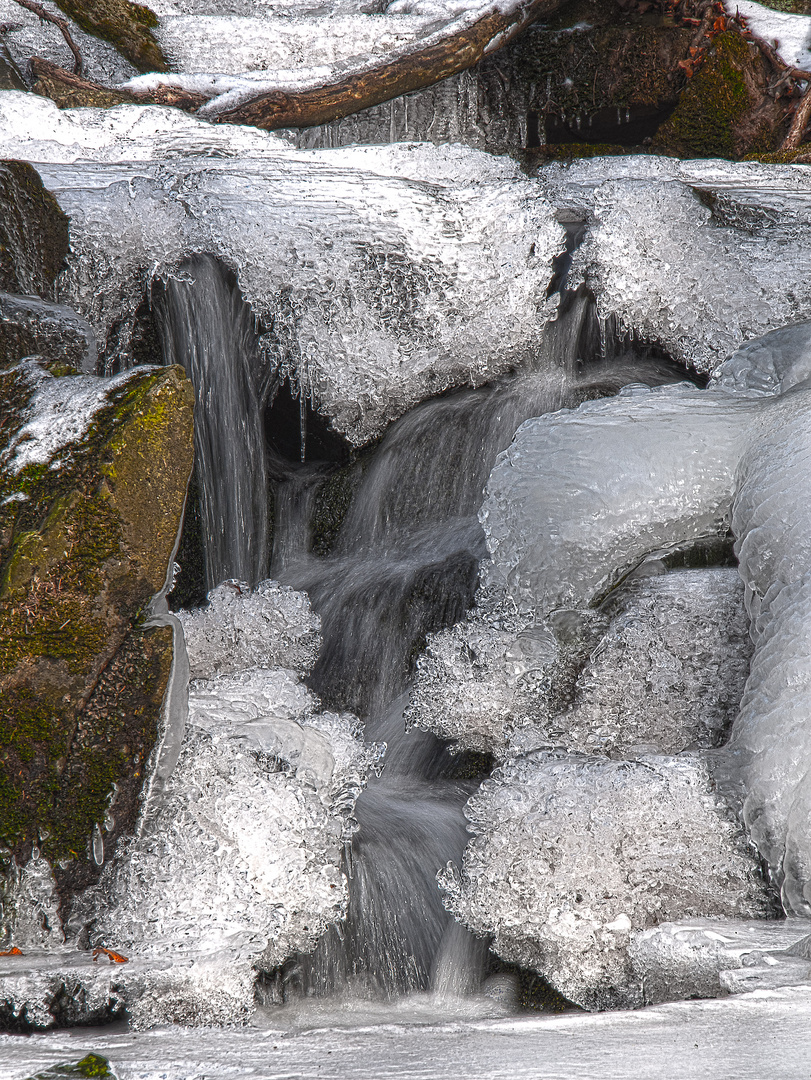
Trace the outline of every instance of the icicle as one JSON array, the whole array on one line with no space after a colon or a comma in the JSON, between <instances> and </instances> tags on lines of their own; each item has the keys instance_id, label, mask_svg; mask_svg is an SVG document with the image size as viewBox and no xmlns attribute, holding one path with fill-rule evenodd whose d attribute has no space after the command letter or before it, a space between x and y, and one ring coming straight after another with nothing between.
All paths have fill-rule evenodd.
<instances>
[{"instance_id":1,"label":"icicle","mask_svg":"<svg viewBox=\"0 0 811 1080\"><path fill-rule=\"evenodd\" d=\"M306 397L302 388L299 395L300 412L300 459L302 463L305 461L306 453L307 419L306 408Z\"/></svg>"}]
</instances>

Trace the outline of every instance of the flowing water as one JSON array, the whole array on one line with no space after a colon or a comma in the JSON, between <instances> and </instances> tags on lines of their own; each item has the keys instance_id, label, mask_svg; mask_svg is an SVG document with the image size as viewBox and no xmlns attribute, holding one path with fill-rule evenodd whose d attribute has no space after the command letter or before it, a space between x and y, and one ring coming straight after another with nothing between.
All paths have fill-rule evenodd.
<instances>
[{"instance_id":1,"label":"flowing water","mask_svg":"<svg viewBox=\"0 0 811 1080\"><path fill-rule=\"evenodd\" d=\"M153 299L166 362L184 366L195 388L195 463L201 494L206 586L210 589L229 577L255 583L266 575L268 559L268 525L267 480L258 381L261 367L253 315L225 267L211 256L197 256L184 262L162 287L154 286Z\"/></svg>"},{"instance_id":2,"label":"flowing water","mask_svg":"<svg viewBox=\"0 0 811 1080\"><path fill-rule=\"evenodd\" d=\"M270 576L307 593L322 622L323 648L308 682L330 706L352 710L364 719L368 739L388 744L384 768L360 796L355 810L359 828L345 857L351 897L347 919L328 933L312 955L300 957L279 973L276 997L338 992L387 997L428 989L443 996L462 996L478 989L486 972L487 945L456 924L443 906L435 874L451 860L459 862L468 839L462 808L482 776L450 753L439 739L422 731L404 731L403 712L412 668L427 634L457 621L471 605L486 544L477 516L487 475L523 420L616 391L631 381L658 383L677 380L682 374L671 364L625 348L612 357L594 316L593 302L585 290L564 295L558 320L550 328L534 369L422 403L393 424L377 447L340 474L352 495L326 554L314 552L313 524L319 500L338 474L307 437L305 408L301 408L300 439L288 439L287 455L264 445L261 398L252 374L258 367L250 315L234 284L212 258L187 263L188 277L170 278L158 303L166 357L184 363L195 385L198 405L196 433L208 583L229 577L252 581L261 576L268 556L267 485L271 481L275 508Z\"/></svg>"}]
</instances>

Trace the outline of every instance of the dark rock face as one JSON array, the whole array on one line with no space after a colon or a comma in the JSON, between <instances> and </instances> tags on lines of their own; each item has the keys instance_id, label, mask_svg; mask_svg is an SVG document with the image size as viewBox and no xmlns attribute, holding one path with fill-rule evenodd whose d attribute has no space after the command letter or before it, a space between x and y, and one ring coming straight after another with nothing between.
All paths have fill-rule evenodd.
<instances>
[{"instance_id":1,"label":"dark rock face","mask_svg":"<svg viewBox=\"0 0 811 1080\"><path fill-rule=\"evenodd\" d=\"M134 825L146 762L155 741L172 658L171 629L144 626L148 600L163 588L181 517L192 460L193 391L181 368L138 369L111 385L99 378L98 388L107 390L106 399L82 434L44 462L15 467L13 457L19 446L8 448L37 406L43 386L69 395L95 388L95 380L46 374L31 361L0 374L0 413L7 450L0 458L0 842L22 866L35 845L52 864L63 900L86 885L99 873L97 864Z\"/></svg>"},{"instance_id":2,"label":"dark rock face","mask_svg":"<svg viewBox=\"0 0 811 1080\"><path fill-rule=\"evenodd\" d=\"M11 366L27 356L39 356L59 357L60 361L74 368L90 372L95 371L96 357L95 333L89 323L67 306L43 301L37 297L23 296L0 292L0 369Z\"/></svg>"},{"instance_id":3,"label":"dark rock face","mask_svg":"<svg viewBox=\"0 0 811 1080\"><path fill-rule=\"evenodd\" d=\"M11 293L36 295L46 300L54 300L54 282L63 265L69 249L68 220L55 199L44 187L36 170L28 163L17 161L0 161L0 290Z\"/></svg>"}]
</instances>

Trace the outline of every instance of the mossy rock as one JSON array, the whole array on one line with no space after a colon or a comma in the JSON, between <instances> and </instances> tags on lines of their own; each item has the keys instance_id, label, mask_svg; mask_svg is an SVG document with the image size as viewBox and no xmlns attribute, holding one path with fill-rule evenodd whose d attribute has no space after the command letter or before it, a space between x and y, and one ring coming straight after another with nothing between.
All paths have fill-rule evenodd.
<instances>
[{"instance_id":1,"label":"mossy rock","mask_svg":"<svg viewBox=\"0 0 811 1080\"><path fill-rule=\"evenodd\" d=\"M169 65L153 33L158 24L156 15L146 6L124 0L56 0L58 7L73 20L87 33L109 42L141 72L165 72L169 70Z\"/></svg>"},{"instance_id":2,"label":"mossy rock","mask_svg":"<svg viewBox=\"0 0 811 1080\"><path fill-rule=\"evenodd\" d=\"M787 126L786 107L768 95L769 72L760 51L735 31L726 31L715 38L709 54L686 86L672 115L659 129L651 145L651 151L680 157L736 159L749 153L773 151L781 141Z\"/></svg>"},{"instance_id":3,"label":"mossy rock","mask_svg":"<svg viewBox=\"0 0 811 1080\"><path fill-rule=\"evenodd\" d=\"M90 1053L79 1061L72 1064L56 1065L29 1078L29 1080L59 1080L63 1078L106 1078L106 1080L115 1080L115 1074L111 1071L109 1062L106 1058Z\"/></svg>"},{"instance_id":4,"label":"mossy rock","mask_svg":"<svg viewBox=\"0 0 811 1080\"><path fill-rule=\"evenodd\" d=\"M103 402L80 438L55 452L47 463L32 462L15 472L8 452L0 477L0 841L22 866L35 844L54 866L62 898L87 885L97 872L91 841L95 827L103 828L107 851L134 826L146 761L154 745L171 663L171 630L143 626L148 602L163 587L181 516L192 459L193 390L180 367L136 370L110 384ZM3 432L8 444L20 434L42 375L30 362L0 374L0 414L7 419ZM49 390L73 393L74 375L60 375ZM86 376L75 387L90 385Z\"/></svg>"},{"instance_id":5,"label":"mossy rock","mask_svg":"<svg viewBox=\"0 0 811 1080\"><path fill-rule=\"evenodd\" d=\"M44 187L37 171L25 161L0 160L0 291L12 293L37 295L46 300L54 300L54 281L62 268L69 250L68 220L55 199Z\"/></svg>"}]
</instances>

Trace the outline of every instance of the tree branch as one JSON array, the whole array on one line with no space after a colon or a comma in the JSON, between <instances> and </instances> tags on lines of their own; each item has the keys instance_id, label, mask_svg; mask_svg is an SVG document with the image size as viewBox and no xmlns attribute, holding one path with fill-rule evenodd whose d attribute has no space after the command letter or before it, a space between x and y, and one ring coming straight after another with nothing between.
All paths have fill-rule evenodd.
<instances>
[{"instance_id":1,"label":"tree branch","mask_svg":"<svg viewBox=\"0 0 811 1080\"><path fill-rule=\"evenodd\" d=\"M78 76L82 75L84 67L82 56L72 37L67 20L51 13L40 3L35 0L14 0L18 5L30 11L39 17L41 21L49 22L57 26L74 57L74 74Z\"/></svg>"},{"instance_id":2,"label":"tree branch","mask_svg":"<svg viewBox=\"0 0 811 1080\"><path fill-rule=\"evenodd\" d=\"M307 127L326 123L433 84L469 68L513 39L530 23L560 7L562 0L520 0L509 5L489 5L475 21L463 23L456 31L435 35L426 43L407 46L366 64L348 75L337 74L334 80L319 86L268 92L232 109L212 116L216 121L252 125L268 130L290 127Z\"/></svg>"}]
</instances>

